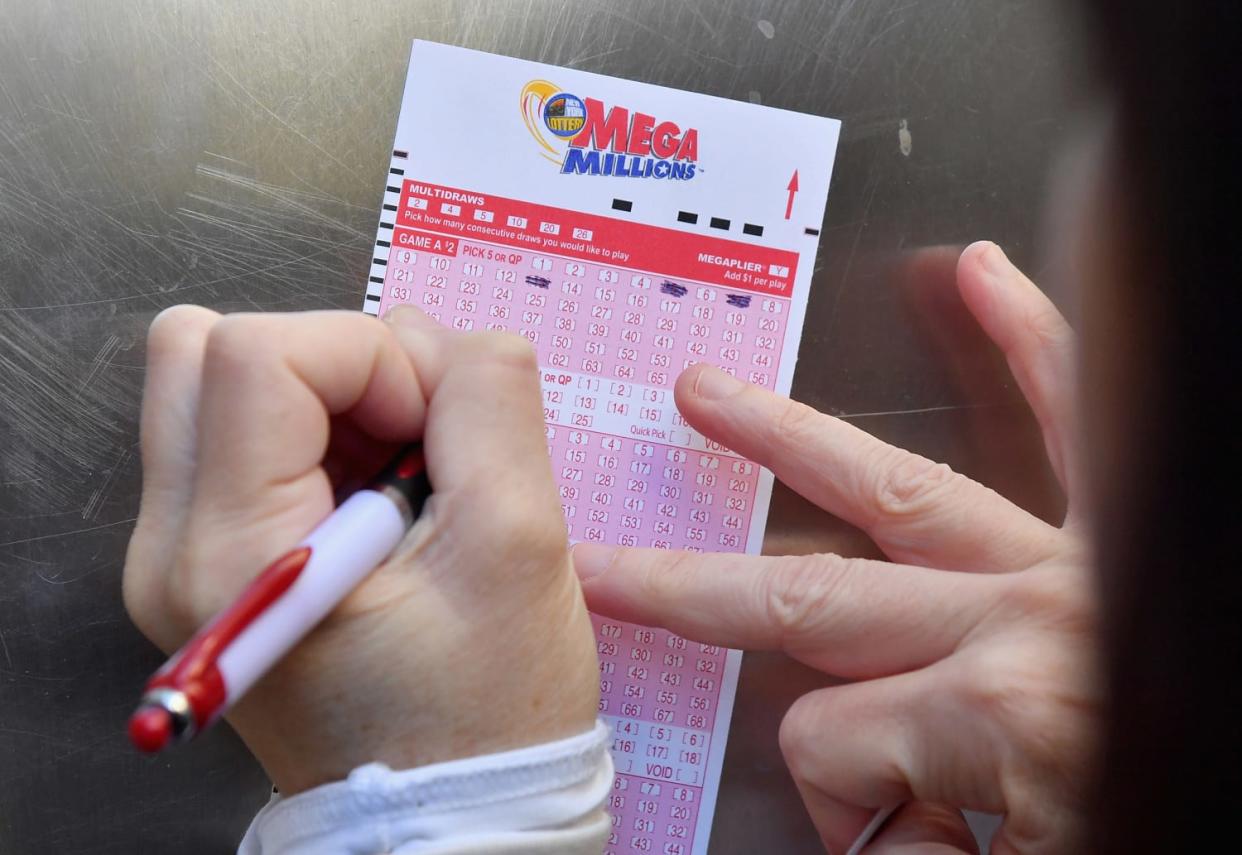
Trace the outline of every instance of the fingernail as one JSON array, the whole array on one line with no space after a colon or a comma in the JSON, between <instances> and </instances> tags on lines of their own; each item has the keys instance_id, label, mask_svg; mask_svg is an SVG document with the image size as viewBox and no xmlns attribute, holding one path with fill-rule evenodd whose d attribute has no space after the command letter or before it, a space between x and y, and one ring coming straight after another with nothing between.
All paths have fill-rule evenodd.
<instances>
[{"instance_id":1,"label":"fingernail","mask_svg":"<svg viewBox=\"0 0 1242 855\"><path fill-rule=\"evenodd\" d=\"M421 326L426 316L417 308L409 305L400 304L391 307L384 315L384 321L398 326L409 327Z\"/></svg>"},{"instance_id":2,"label":"fingernail","mask_svg":"<svg viewBox=\"0 0 1242 855\"><path fill-rule=\"evenodd\" d=\"M574 547L573 554L573 562L574 568L580 580L585 581L602 576L612 564L617 551L615 547L581 543Z\"/></svg>"},{"instance_id":3,"label":"fingernail","mask_svg":"<svg viewBox=\"0 0 1242 855\"><path fill-rule=\"evenodd\" d=\"M726 372L711 366L705 366L700 371L694 385L694 395L707 400L719 400L734 395L743 389L745 384Z\"/></svg>"},{"instance_id":4,"label":"fingernail","mask_svg":"<svg viewBox=\"0 0 1242 855\"><path fill-rule=\"evenodd\" d=\"M995 277L1009 276L1012 270L1012 265L1008 258L1001 248L994 243L986 242L985 246L980 255L980 262L987 273Z\"/></svg>"}]
</instances>

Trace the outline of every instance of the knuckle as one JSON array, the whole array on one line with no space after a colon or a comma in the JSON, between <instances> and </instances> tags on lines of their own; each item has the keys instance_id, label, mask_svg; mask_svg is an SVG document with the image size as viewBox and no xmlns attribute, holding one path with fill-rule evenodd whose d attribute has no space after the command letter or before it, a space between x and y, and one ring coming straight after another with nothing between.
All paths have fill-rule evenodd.
<instances>
[{"instance_id":1,"label":"knuckle","mask_svg":"<svg viewBox=\"0 0 1242 855\"><path fill-rule=\"evenodd\" d=\"M819 432L821 414L813 408L792 399L785 399L781 405L781 410L775 424L775 445L797 452L802 452Z\"/></svg>"},{"instance_id":2,"label":"knuckle","mask_svg":"<svg viewBox=\"0 0 1242 855\"><path fill-rule=\"evenodd\" d=\"M778 743L791 774L796 781L817 785L823 783L823 777L839 759L840 747L854 737L843 732L844 727L857 713L857 700L850 701L851 686L820 689L795 701L782 720L778 734ZM873 752L869 758L869 779L887 793L886 800L902 801L908 798L910 782L915 780L915 767L904 739L894 737L884 741L883 748Z\"/></svg>"},{"instance_id":3,"label":"knuckle","mask_svg":"<svg viewBox=\"0 0 1242 855\"><path fill-rule=\"evenodd\" d=\"M1038 688L1047 681L1036 676L1044 667L1036 658L1026 657L1020 664L998 650L970 658L969 670L959 678L956 693L965 705L967 718L984 724L1010 744L1039 740L1059 723L1052 704Z\"/></svg>"},{"instance_id":4,"label":"knuckle","mask_svg":"<svg viewBox=\"0 0 1242 855\"><path fill-rule=\"evenodd\" d=\"M979 722L1005 744L1012 746L1023 763L1036 766L1061 763L1067 758L1081 756L1090 738L1088 732L1099 702L1088 667L1064 651L1041 650L1009 644L978 651L964 662L953 689L963 705L966 719Z\"/></svg>"},{"instance_id":5,"label":"knuckle","mask_svg":"<svg viewBox=\"0 0 1242 855\"><path fill-rule=\"evenodd\" d=\"M872 468L872 484L867 493L873 497L875 517L881 518L902 517L906 518L926 515L943 502L945 497L959 490L967 483L967 479L944 464L898 449L886 448Z\"/></svg>"},{"instance_id":6,"label":"knuckle","mask_svg":"<svg viewBox=\"0 0 1242 855\"><path fill-rule=\"evenodd\" d=\"M809 754L808 745L814 741L818 729L817 718L812 712L809 696L803 696L794 702L781 721L778 733L778 743L782 754L791 773L796 780L805 780L807 761Z\"/></svg>"},{"instance_id":7,"label":"knuckle","mask_svg":"<svg viewBox=\"0 0 1242 855\"><path fill-rule=\"evenodd\" d=\"M162 619L184 636L189 636L208 620L218 609L226 606L228 595L221 588L219 580L195 571L218 561L219 556L197 545L197 539L191 534L189 541L175 550L165 583L161 604L163 610Z\"/></svg>"},{"instance_id":8,"label":"knuckle","mask_svg":"<svg viewBox=\"0 0 1242 855\"><path fill-rule=\"evenodd\" d=\"M127 613L138 628L146 635L150 636L151 619L158 609L153 590L155 580L159 578L159 568L152 562L149 541L144 531L144 524L140 521L128 545L122 576L122 600Z\"/></svg>"},{"instance_id":9,"label":"knuckle","mask_svg":"<svg viewBox=\"0 0 1242 855\"><path fill-rule=\"evenodd\" d=\"M174 648L193 632L209 616L203 613L195 582L187 568L187 561L191 560L186 547L169 550L162 548L152 539L146 524L141 520L128 546L122 578L122 600L127 613L134 624L147 638L166 650Z\"/></svg>"},{"instance_id":10,"label":"knuckle","mask_svg":"<svg viewBox=\"0 0 1242 855\"><path fill-rule=\"evenodd\" d=\"M840 600L844 589L857 572L858 560L827 554L811 557L792 557L775 559L770 572L762 576L763 598L769 620L787 649L797 649L800 641L814 628L830 618L834 604Z\"/></svg>"},{"instance_id":11,"label":"knuckle","mask_svg":"<svg viewBox=\"0 0 1242 855\"><path fill-rule=\"evenodd\" d=\"M1075 633L1089 633L1094 631L1096 619L1095 598L1086 575L1061 566L1040 566L1009 577L1000 592L997 611L1004 621L1032 624L1040 628Z\"/></svg>"},{"instance_id":12,"label":"knuckle","mask_svg":"<svg viewBox=\"0 0 1242 855\"><path fill-rule=\"evenodd\" d=\"M968 709L985 721L1006 721L1023 706L1020 700L1022 689L1011 668L1012 663L1007 663L991 649L976 652L963 664L967 666L957 672L957 679L953 681L953 693L965 703Z\"/></svg>"}]
</instances>

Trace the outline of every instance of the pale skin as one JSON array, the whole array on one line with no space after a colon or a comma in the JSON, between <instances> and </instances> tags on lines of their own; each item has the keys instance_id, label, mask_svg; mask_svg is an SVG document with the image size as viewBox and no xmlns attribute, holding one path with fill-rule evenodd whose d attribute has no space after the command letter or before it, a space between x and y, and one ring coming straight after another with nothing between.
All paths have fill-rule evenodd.
<instances>
[{"instance_id":1,"label":"pale skin","mask_svg":"<svg viewBox=\"0 0 1242 855\"><path fill-rule=\"evenodd\" d=\"M776 476L810 501L864 530L892 561L852 559L830 554L782 557L730 556L578 545L574 559L591 609L616 618L664 627L695 640L745 649L781 650L807 664L855 682L810 693L793 704L780 727L781 749L827 849L843 853L876 809L912 800L867 852L975 851L956 807L1007 814L991 850L999 855L1069 852L1086 779L1096 707L1092 582L1076 517L1081 505L1074 441L1073 336L1057 309L991 244L978 244L967 249L958 265L958 290L981 326L1000 348L1040 423L1053 469L1069 498L1069 517L1062 527L1051 526L946 467L881 442L848 424L705 367L690 368L676 385L678 409L702 433L772 469Z\"/></svg>"},{"instance_id":2,"label":"pale skin","mask_svg":"<svg viewBox=\"0 0 1242 855\"><path fill-rule=\"evenodd\" d=\"M152 325L142 424L144 479L142 507L124 571L125 602L138 627L166 652L172 652L214 613L228 604L258 571L297 542L332 510L332 483L377 466L402 440L422 436L435 495L398 551L236 706L229 719L284 794L343 778L354 767L373 760L405 768L575 735L591 729L597 709L598 673L591 625L573 572L546 450L536 363L526 340L508 336L457 336L412 309L387 323L345 312L224 317L194 306L164 312Z\"/></svg>"},{"instance_id":3,"label":"pale skin","mask_svg":"<svg viewBox=\"0 0 1242 855\"><path fill-rule=\"evenodd\" d=\"M694 640L750 649L777 649L852 683L810 693L792 706L780 731L782 750L827 849L843 853L875 808L908 801L867 852L974 852L957 807L1007 814L994 853L1066 852L1078 824L1097 707L1091 580L1077 521L1082 502L1074 442L1072 334L1051 303L990 244L968 248L958 267L958 289L984 330L1000 347L1043 429L1048 455L1069 499L1069 518L1060 528L1040 521L986 488L829 417L696 365L680 377L676 389L679 410L698 430L772 469L789 487L870 535L892 563L822 555L783 558L578 547L571 563L547 458L534 357L523 341L496 335L457 336L409 308L381 322L348 313L227 317L189 306L169 311L152 326L142 428L145 494L125 571L125 601L139 628L171 652L266 564L306 534L331 508L331 482L350 479L404 440L424 435L435 499L402 548L244 700L229 718L284 793L342 778L355 765L378 760L400 768L536 743L589 730L596 711L598 672L585 602L600 613L674 630Z\"/></svg>"}]
</instances>

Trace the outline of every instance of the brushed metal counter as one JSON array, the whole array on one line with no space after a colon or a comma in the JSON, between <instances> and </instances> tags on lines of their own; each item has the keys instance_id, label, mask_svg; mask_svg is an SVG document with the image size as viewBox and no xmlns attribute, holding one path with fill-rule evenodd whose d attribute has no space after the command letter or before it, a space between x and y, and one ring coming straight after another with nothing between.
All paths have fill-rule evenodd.
<instances>
[{"instance_id":1,"label":"brushed metal counter","mask_svg":"<svg viewBox=\"0 0 1242 855\"><path fill-rule=\"evenodd\" d=\"M234 735L223 727L193 748L151 761L133 755L122 726L142 680L160 659L125 618L118 579L141 488L136 427L146 324L164 306L193 301L224 311L359 307L411 39L419 37L843 119L844 127L794 390L796 397L974 476L1050 519L1061 511L1030 413L951 295L952 253L919 250L991 237L1038 276L1041 203L1051 163L1068 120L1076 55L1070 29L1043 0L930 0L896 3L849 0L578 0L344 3L274 0L246 3L0 0L0 853L229 852L268 793L267 782ZM816 841L780 756L775 734L788 703L824 679L774 654L746 657L711 847L721 853L817 851ZM768 551L874 551L864 538L778 487L769 523Z\"/></svg>"}]
</instances>

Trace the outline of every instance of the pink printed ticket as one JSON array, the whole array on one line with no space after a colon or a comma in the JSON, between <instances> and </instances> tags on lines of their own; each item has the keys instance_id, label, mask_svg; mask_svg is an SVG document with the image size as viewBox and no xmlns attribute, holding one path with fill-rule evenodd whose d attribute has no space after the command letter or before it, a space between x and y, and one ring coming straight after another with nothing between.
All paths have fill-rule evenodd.
<instances>
[{"instance_id":1,"label":"pink printed ticket","mask_svg":"<svg viewBox=\"0 0 1242 855\"><path fill-rule=\"evenodd\" d=\"M760 552L773 475L696 432L678 414L671 389L680 371L704 361L784 395L790 390L840 128L838 121L419 41L412 52L363 310L374 315L407 302L457 330L505 330L525 336L536 347L541 373L547 442L570 540L695 551ZM613 831L606 852L696 855L707 849L741 654L692 642L665 631L595 618L601 677L600 715L611 727L617 774L610 802Z\"/></svg>"}]
</instances>

